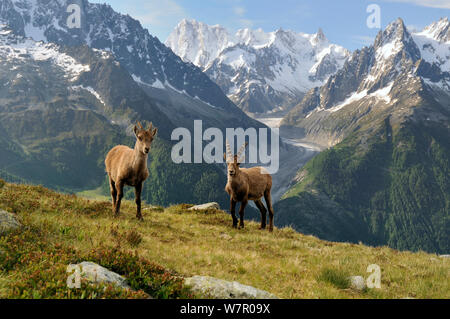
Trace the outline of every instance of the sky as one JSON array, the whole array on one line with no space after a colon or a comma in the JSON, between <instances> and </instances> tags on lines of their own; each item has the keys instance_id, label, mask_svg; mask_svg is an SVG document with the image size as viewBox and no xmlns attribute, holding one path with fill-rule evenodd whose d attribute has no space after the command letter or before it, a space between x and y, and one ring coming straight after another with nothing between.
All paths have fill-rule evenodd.
<instances>
[{"instance_id":1,"label":"sky","mask_svg":"<svg viewBox=\"0 0 450 319\"><path fill-rule=\"evenodd\" d=\"M381 0L377 1L359 0L188 0L92 0L89 2L106 3L110 5L117 11L131 16L139 21L152 35L156 36L163 42L182 19L194 19L210 25L220 24L233 33L242 28L261 29L267 32L271 32L280 28L297 32L316 33L320 27L331 42L344 46L351 51L372 43L377 33L387 25L400 16L409 28L419 30L442 17L450 17L450 0ZM371 23L367 23L368 18Z\"/></svg>"}]
</instances>

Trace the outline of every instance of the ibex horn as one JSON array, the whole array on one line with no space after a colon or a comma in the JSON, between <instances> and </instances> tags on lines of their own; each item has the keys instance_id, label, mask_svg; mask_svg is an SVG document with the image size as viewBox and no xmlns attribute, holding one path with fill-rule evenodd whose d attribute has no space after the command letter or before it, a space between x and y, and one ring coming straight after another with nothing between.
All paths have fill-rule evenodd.
<instances>
[{"instance_id":1,"label":"ibex horn","mask_svg":"<svg viewBox=\"0 0 450 319\"><path fill-rule=\"evenodd\" d=\"M229 143L227 139L226 141L226 150L227 158L227 162L232 160L233 156L231 150L230 144Z\"/></svg>"},{"instance_id":2,"label":"ibex horn","mask_svg":"<svg viewBox=\"0 0 450 319\"><path fill-rule=\"evenodd\" d=\"M237 159L238 157L239 161L241 160L241 156L244 154L245 156L245 151L244 153L246 146L247 148L248 142L245 142L241 147L239 150L238 154L237 155Z\"/></svg>"},{"instance_id":3,"label":"ibex horn","mask_svg":"<svg viewBox=\"0 0 450 319\"><path fill-rule=\"evenodd\" d=\"M144 130L144 129L141 123L138 121L137 123L140 129L143 130Z\"/></svg>"},{"instance_id":4,"label":"ibex horn","mask_svg":"<svg viewBox=\"0 0 450 319\"><path fill-rule=\"evenodd\" d=\"M149 130L150 132L153 127L153 125L151 121L148 128L148 132Z\"/></svg>"}]
</instances>

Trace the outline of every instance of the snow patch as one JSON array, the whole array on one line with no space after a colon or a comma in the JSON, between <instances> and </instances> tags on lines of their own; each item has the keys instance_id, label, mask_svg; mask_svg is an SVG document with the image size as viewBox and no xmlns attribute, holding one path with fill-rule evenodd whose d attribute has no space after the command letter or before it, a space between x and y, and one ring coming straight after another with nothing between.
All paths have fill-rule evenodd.
<instances>
[{"instance_id":1,"label":"snow patch","mask_svg":"<svg viewBox=\"0 0 450 319\"><path fill-rule=\"evenodd\" d=\"M35 41L30 39L26 39L14 38L12 42L8 37L12 34L7 30L0 28L0 57L11 60L27 61L30 58L35 61L49 61L60 68L66 73L66 77L71 81L75 81L82 73L90 71L90 66L81 64L72 57L59 51L59 47L57 45Z\"/></svg>"},{"instance_id":2,"label":"snow patch","mask_svg":"<svg viewBox=\"0 0 450 319\"><path fill-rule=\"evenodd\" d=\"M102 104L106 106L106 104L98 92L96 92L91 86L87 87L80 85L76 85L78 86L71 86L71 89L78 91L82 89L87 91L96 97L96 99L102 103Z\"/></svg>"},{"instance_id":3,"label":"snow patch","mask_svg":"<svg viewBox=\"0 0 450 319\"><path fill-rule=\"evenodd\" d=\"M420 49L422 58L431 64L435 64L440 67L443 72L450 72L450 41L445 42L441 42L437 40L433 37L434 33L429 30L425 29L424 31L417 33L412 34L414 40Z\"/></svg>"},{"instance_id":4,"label":"snow patch","mask_svg":"<svg viewBox=\"0 0 450 319\"><path fill-rule=\"evenodd\" d=\"M360 100L364 98L375 98L383 101L386 103L391 103L391 98L389 94L393 86L394 82L390 82L387 86L376 91L370 94L369 95L367 89L360 92L355 92L348 97L345 101L331 108L324 110L331 113L337 112L346 106L352 103ZM311 113L306 116L309 117Z\"/></svg>"}]
</instances>

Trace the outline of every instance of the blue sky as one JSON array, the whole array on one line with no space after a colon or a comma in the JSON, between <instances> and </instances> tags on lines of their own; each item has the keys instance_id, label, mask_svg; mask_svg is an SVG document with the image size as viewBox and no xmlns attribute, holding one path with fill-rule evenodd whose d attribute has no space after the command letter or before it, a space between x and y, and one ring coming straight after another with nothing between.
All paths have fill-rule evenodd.
<instances>
[{"instance_id":1,"label":"blue sky","mask_svg":"<svg viewBox=\"0 0 450 319\"><path fill-rule=\"evenodd\" d=\"M371 44L379 29L375 28L368 28L366 21L370 14L365 11L370 4L376 4L380 7L381 29L400 16L407 26L420 29L441 17L450 17L450 0L382 0L376 1L354 0L218 0L91 0L91 2L108 3L117 11L128 14L137 19L149 30L152 35L156 36L163 42L182 18L195 19L211 25L219 24L234 32L238 29L248 27L254 29L261 28L267 32L281 28L299 32L314 33L321 27L329 40L352 50Z\"/></svg>"}]
</instances>

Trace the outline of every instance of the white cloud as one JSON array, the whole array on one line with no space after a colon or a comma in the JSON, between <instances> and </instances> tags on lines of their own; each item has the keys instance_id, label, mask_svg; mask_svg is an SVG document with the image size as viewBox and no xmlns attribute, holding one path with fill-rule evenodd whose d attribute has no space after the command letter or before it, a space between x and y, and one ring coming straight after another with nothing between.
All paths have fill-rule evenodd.
<instances>
[{"instance_id":1,"label":"white cloud","mask_svg":"<svg viewBox=\"0 0 450 319\"><path fill-rule=\"evenodd\" d=\"M234 13L238 16L242 16L246 13L246 9L244 7L240 6L237 6L233 8Z\"/></svg>"},{"instance_id":2,"label":"white cloud","mask_svg":"<svg viewBox=\"0 0 450 319\"><path fill-rule=\"evenodd\" d=\"M450 9L450 1L448 0L386 0L384 1L393 2L410 3L419 6L430 7L435 8Z\"/></svg>"},{"instance_id":3,"label":"white cloud","mask_svg":"<svg viewBox=\"0 0 450 319\"><path fill-rule=\"evenodd\" d=\"M235 16L236 21L236 25L237 25L243 28L252 28L254 24L254 21L249 19L245 17L245 15L247 11L245 7L240 5L238 5L232 7L232 10Z\"/></svg>"}]
</instances>

